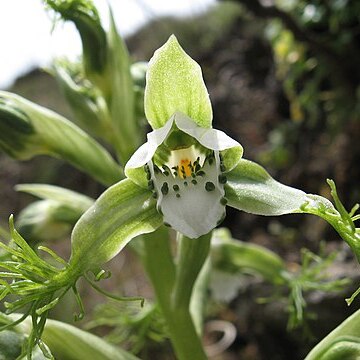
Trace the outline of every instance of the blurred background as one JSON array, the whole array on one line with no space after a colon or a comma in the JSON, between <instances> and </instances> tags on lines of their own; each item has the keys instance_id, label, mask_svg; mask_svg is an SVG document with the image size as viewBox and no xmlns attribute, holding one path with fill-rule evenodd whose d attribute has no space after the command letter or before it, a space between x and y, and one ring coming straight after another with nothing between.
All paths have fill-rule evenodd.
<instances>
[{"instance_id":1,"label":"blurred background","mask_svg":"<svg viewBox=\"0 0 360 360\"><path fill-rule=\"evenodd\" d=\"M214 109L214 127L223 130L243 145L245 158L258 162L266 168L272 176L283 183L330 198L326 178L335 179L341 199L349 210L360 198L360 86L360 2L353 0L252 0L222 1L204 0L189 1L109 0L121 35L125 37L133 61L148 61L155 50L174 32L186 51L201 65ZM242 278L239 295L228 304L214 303L209 314L233 322L238 332L236 342L218 359L302 359L313 345L359 306L358 300L348 309L344 300L359 283L359 267L347 247L329 225L316 217L297 215L263 218L228 209L228 215L223 225L229 227L235 238L265 246L274 251L287 261L290 267L298 266L302 247L317 253L323 241L326 254L335 250L340 254L329 270L334 278L347 276L353 280L353 286L342 293L334 295L312 292L308 297L308 312L318 314L318 321L309 319L305 332L303 327L289 332L286 328L287 315L282 302L259 304L256 299L270 294L267 285L256 279ZM71 118L71 114L52 76L42 68L49 66L53 57L66 56L74 59L81 53L81 42L72 24L58 23L54 29L51 17L45 10L40 0L2 0L0 6L1 55L0 60L0 89L14 92ZM84 192L95 198L105 189L65 163L44 156L20 163L0 153L0 224L5 225L10 212L16 214L33 199L29 195L17 194L13 188L15 184L45 182ZM150 290L139 266L129 253L121 253L109 266L114 276L108 288L120 290L125 294L151 296ZM95 1L106 25L109 20L106 1ZM50 245L66 257L69 251L67 238L62 242ZM100 299L92 291L86 305L89 314ZM72 313L69 309L66 320L71 321Z\"/></svg>"}]
</instances>

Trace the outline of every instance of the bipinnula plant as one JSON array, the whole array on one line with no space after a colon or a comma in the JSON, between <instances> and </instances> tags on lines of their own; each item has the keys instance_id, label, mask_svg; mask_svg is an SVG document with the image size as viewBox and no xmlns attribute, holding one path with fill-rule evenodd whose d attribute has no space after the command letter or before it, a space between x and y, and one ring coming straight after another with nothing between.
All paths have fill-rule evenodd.
<instances>
[{"instance_id":1,"label":"bipinnula plant","mask_svg":"<svg viewBox=\"0 0 360 360\"><path fill-rule=\"evenodd\" d=\"M16 221L10 216L10 233L1 231L0 295L9 316L2 316L0 330L23 342L18 351L19 358L98 359L136 359L133 355L75 327L48 320L50 310L57 306L68 291L73 291L80 307L79 319L85 314L76 281L83 277L95 289L112 299L144 302L141 297L126 298L103 291L97 282L108 275L101 267L117 255L132 240L137 238L142 247L137 253L153 286L157 303L176 356L180 360L199 360L207 358L202 342L204 302L209 285L207 273L216 269L234 274L247 270L259 275L274 285L288 287L291 312L290 326L302 322L304 307L302 292L317 288L330 291L342 288L346 281L328 281L319 275L324 266L320 263L309 270L310 258L316 263L316 256L304 257L303 271L296 275L289 273L280 257L264 248L235 240L224 230L216 230L226 216L226 207L265 216L299 213L316 215L327 221L347 243L360 260L360 229L355 227L357 205L348 213L339 200L334 182L329 181L335 206L329 200L277 182L259 165L243 158L243 149L238 141L212 127L212 107L200 67L182 48L173 34L154 54L147 67L145 89L140 89L134 74L143 74L144 64L132 64L123 41L118 34L112 16L109 30L103 29L98 12L90 0L45 0L46 4L58 18L73 22L79 31L83 46L82 63L74 64L63 59L56 62L53 71L75 115L74 122L11 93L0 91L0 148L14 159L25 160L41 154L52 156L65 160L108 188L96 200L69 190L45 184L22 184L16 190L33 194L41 199L22 211ZM59 238L71 230L71 257L65 261L41 243ZM151 129L143 146L141 121L145 116ZM144 92L144 115L137 102ZM50 255L53 261L43 260L42 253ZM107 144L108 151L96 138ZM2 352L11 351L7 345ZM341 351L347 351L345 342Z\"/></svg>"}]
</instances>

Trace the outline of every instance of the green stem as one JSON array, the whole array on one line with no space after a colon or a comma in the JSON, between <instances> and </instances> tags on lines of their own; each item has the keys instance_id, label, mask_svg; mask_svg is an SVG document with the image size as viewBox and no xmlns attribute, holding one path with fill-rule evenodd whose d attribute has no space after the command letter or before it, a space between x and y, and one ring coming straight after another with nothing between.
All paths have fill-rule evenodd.
<instances>
[{"instance_id":1,"label":"green stem","mask_svg":"<svg viewBox=\"0 0 360 360\"><path fill-rule=\"evenodd\" d=\"M200 339L194 326L192 318L188 309L178 309L169 313L164 313L167 323L171 341L174 347L175 352L179 360L206 360L207 358Z\"/></svg>"},{"instance_id":2,"label":"green stem","mask_svg":"<svg viewBox=\"0 0 360 360\"><path fill-rule=\"evenodd\" d=\"M207 358L203 349L201 341L195 329L194 324L189 311L189 304L191 296L192 288L203 263L202 258L206 259L206 255L201 256L194 246L189 244L186 238L184 245L180 245L179 262L176 269L175 267L166 229L162 228L154 233L144 236L145 255L144 258L145 266L153 286L161 309L167 324L171 341L174 347L175 352L179 360L204 360ZM201 248L204 247L204 240L200 240L199 244ZM184 295L180 297L181 287L183 287ZM187 271L186 267L193 267L192 271ZM185 259L185 254L188 254L188 263ZM200 255L198 259L194 256L196 253ZM189 284L184 283L187 278L189 280ZM194 251L194 255L190 250L192 247ZM190 240L196 243L198 240ZM196 262L200 261L201 265Z\"/></svg>"},{"instance_id":3,"label":"green stem","mask_svg":"<svg viewBox=\"0 0 360 360\"><path fill-rule=\"evenodd\" d=\"M148 275L152 283L159 303L162 309L171 307L170 298L175 278L175 266L173 260L168 235L168 231L164 226L154 232L143 236L144 240L144 246L145 250L144 259L145 266Z\"/></svg>"},{"instance_id":4,"label":"green stem","mask_svg":"<svg viewBox=\"0 0 360 360\"><path fill-rule=\"evenodd\" d=\"M176 278L175 287L173 293L173 308L189 308L189 306L194 285L200 271L209 253L211 235L209 234L200 237L196 239L191 239L179 234L178 237L179 245L179 249Z\"/></svg>"}]
</instances>

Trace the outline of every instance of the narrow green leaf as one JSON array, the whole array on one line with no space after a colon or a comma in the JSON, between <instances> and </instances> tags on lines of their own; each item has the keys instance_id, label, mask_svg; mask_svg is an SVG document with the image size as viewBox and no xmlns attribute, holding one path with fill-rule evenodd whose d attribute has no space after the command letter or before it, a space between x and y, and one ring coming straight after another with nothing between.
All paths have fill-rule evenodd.
<instances>
[{"instance_id":1,"label":"narrow green leaf","mask_svg":"<svg viewBox=\"0 0 360 360\"><path fill-rule=\"evenodd\" d=\"M48 345L56 359L67 360L81 360L85 359L100 360L138 360L138 358L131 354L119 348L109 344L102 339L88 332L86 332L68 324L53 320L49 320L44 330L42 340Z\"/></svg>"},{"instance_id":2,"label":"narrow green leaf","mask_svg":"<svg viewBox=\"0 0 360 360\"><path fill-rule=\"evenodd\" d=\"M43 251L47 253L57 262L65 267L68 265L66 261L58 255L52 250L44 246L38 246L38 250Z\"/></svg>"},{"instance_id":3,"label":"narrow green leaf","mask_svg":"<svg viewBox=\"0 0 360 360\"><path fill-rule=\"evenodd\" d=\"M82 360L86 359L97 360L139 360L137 357L123 350L108 343L99 337L68 324L56 320L48 319L44 328L41 339L44 344L49 348L55 359L64 360ZM25 321L18 325L15 329L17 334L23 338L31 332L32 327L31 322L31 318L27 317ZM15 314L7 317L9 319L13 319L17 318L22 314ZM43 357L38 359L44 359Z\"/></svg>"},{"instance_id":4,"label":"narrow green leaf","mask_svg":"<svg viewBox=\"0 0 360 360\"><path fill-rule=\"evenodd\" d=\"M356 359L360 359L360 309L343 322L313 348L311 352L307 356L304 360L319 360Z\"/></svg>"},{"instance_id":5,"label":"narrow green leaf","mask_svg":"<svg viewBox=\"0 0 360 360\"><path fill-rule=\"evenodd\" d=\"M109 99L107 99L110 110L115 132L116 132L119 143L117 146L121 160L124 165L140 144L141 140L141 133L138 128L135 116L135 102L134 83L130 72L131 63L126 45L121 37L118 33L112 13L110 13L110 28L108 34L108 58L111 76L110 80L111 84L111 94Z\"/></svg>"},{"instance_id":6,"label":"narrow green leaf","mask_svg":"<svg viewBox=\"0 0 360 360\"><path fill-rule=\"evenodd\" d=\"M55 201L67 206L78 210L84 212L94 203L93 199L87 196L77 192L64 188L57 186L46 184L19 184L15 186L15 190L31 194L38 197L42 199L51 200Z\"/></svg>"},{"instance_id":7,"label":"narrow green leaf","mask_svg":"<svg viewBox=\"0 0 360 360\"><path fill-rule=\"evenodd\" d=\"M254 214L271 216L287 214L297 212L302 212L299 208L308 200L305 192L282 184L273 179L261 166L253 162L243 159L241 159L237 166L230 172L226 174L228 181L225 186L226 196L228 200L228 205L237 209Z\"/></svg>"},{"instance_id":8,"label":"narrow green leaf","mask_svg":"<svg viewBox=\"0 0 360 360\"><path fill-rule=\"evenodd\" d=\"M54 156L60 158L69 162L78 168L86 172L102 183L108 185L112 184L120 179L122 175L121 170L108 152L97 142L75 125L56 113L35 104L17 95L6 92L0 91L0 148L16 159L25 160L32 158L34 156L42 154Z\"/></svg>"},{"instance_id":9,"label":"narrow green leaf","mask_svg":"<svg viewBox=\"0 0 360 360\"><path fill-rule=\"evenodd\" d=\"M126 179L116 184L105 191L95 203L80 219L73 230L72 237L72 253L70 261L70 266L76 268L79 274L89 269L97 267L111 259L133 238L141 234L152 232L162 224L162 218L157 211L155 207L155 202L150 191L139 187L130 180Z\"/></svg>"},{"instance_id":10,"label":"narrow green leaf","mask_svg":"<svg viewBox=\"0 0 360 360\"><path fill-rule=\"evenodd\" d=\"M212 110L207 89L204 83L200 66L182 49L174 35L172 35L166 43L154 53L154 55L150 61L146 79L145 98L145 114L150 124L154 129L162 127L176 111L183 113L192 119L200 126L206 128L210 128L212 121Z\"/></svg>"},{"instance_id":11,"label":"narrow green leaf","mask_svg":"<svg viewBox=\"0 0 360 360\"><path fill-rule=\"evenodd\" d=\"M12 214L9 219L9 226L12 239L21 249L21 252L25 259L31 264L36 264L43 267L43 268L47 268L50 266L44 260L40 259L33 249L29 246L22 236L17 231L14 226L14 220Z\"/></svg>"}]
</instances>

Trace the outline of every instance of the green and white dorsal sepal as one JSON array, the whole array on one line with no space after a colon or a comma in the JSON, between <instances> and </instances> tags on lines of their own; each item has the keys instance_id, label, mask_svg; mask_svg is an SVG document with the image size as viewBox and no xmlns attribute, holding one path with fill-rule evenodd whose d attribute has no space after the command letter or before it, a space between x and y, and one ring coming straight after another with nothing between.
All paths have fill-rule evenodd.
<instances>
[{"instance_id":1,"label":"green and white dorsal sepal","mask_svg":"<svg viewBox=\"0 0 360 360\"><path fill-rule=\"evenodd\" d=\"M128 162L125 169L126 174L140 185L143 185L132 170L145 167L147 179L147 185L157 200L157 209L163 216L164 223L186 236L192 238L197 238L211 231L222 221L225 215L225 207L226 203L224 185L226 181L225 171L229 170L225 167L221 152L227 153L228 149L235 149L227 154L239 160L242 153L241 145L221 131L210 128L202 128L191 119L182 113L176 111L162 128L153 130L147 137L148 141L138 149ZM237 156L233 156L235 152Z\"/></svg>"}]
</instances>

